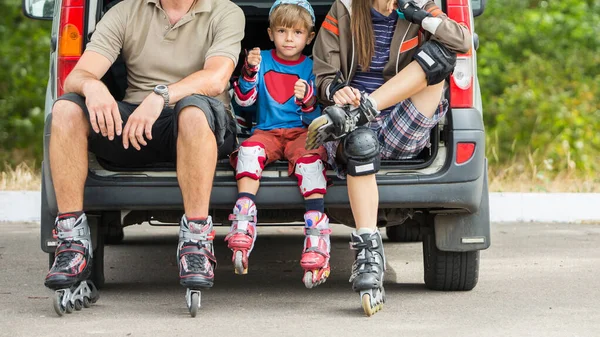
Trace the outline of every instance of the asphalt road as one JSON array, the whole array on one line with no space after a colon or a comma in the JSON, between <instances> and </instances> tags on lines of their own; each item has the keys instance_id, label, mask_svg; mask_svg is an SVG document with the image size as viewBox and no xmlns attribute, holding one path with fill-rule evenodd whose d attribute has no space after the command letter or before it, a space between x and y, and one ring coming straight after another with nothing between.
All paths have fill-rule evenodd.
<instances>
[{"instance_id":1,"label":"asphalt road","mask_svg":"<svg viewBox=\"0 0 600 337\"><path fill-rule=\"evenodd\" d=\"M47 268L47 257L39 248L39 224L0 223L0 336L318 336L504 336L600 336L600 224L549 224L527 223L493 224L492 248L482 252L479 283L473 291L452 293L427 290L423 283L422 249L420 244L385 244L389 270L386 279L387 302L383 310L369 319L363 315L358 294L352 292L348 280L352 258L348 243L350 229L339 225L334 228L332 256L332 275L327 283L314 290L306 290L301 282L302 272L298 263L303 238L300 227L260 227L257 245L251 257L250 274L243 276L234 275L229 252L222 240L227 228L218 228L216 286L202 294L202 306L196 319L189 316L184 299L185 289L178 284L176 258L177 228L140 226L126 228L124 244L106 247L106 285L98 302L90 308L58 318L51 307L52 292L42 285Z\"/></svg>"}]
</instances>

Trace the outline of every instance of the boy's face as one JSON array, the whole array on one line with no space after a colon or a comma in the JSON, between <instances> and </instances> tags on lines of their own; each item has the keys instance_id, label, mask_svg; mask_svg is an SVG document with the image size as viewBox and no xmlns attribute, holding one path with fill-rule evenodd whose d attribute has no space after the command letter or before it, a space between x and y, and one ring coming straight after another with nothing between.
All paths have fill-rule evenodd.
<instances>
[{"instance_id":1,"label":"boy's face","mask_svg":"<svg viewBox=\"0 0 600 337\"><path fill-rule=\"evenodd\" d=\"M300 25L292 28L289 28L281 26L277 26L272 28L268 28L268 33L271 41L273 41L275 45L277 56L285 60L291 61L295 61L299 59L305 46L309 44L314 37L315 33L311 32L309 33L307 28L303 25Z\"/></svg>"}]
</instances>

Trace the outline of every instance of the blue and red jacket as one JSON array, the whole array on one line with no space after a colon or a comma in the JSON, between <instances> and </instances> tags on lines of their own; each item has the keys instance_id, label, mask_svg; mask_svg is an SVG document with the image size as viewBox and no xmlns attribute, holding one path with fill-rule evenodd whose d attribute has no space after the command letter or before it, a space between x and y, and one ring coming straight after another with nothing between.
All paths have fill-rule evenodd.
<instances>
[{"instance_id":1,"label":"blue and red jacket","mask_svg":"<svg viewBox=\"0 0 600 337\"><path fill-rule=\"evenodd\" d=\"M281 128L287 128L306 127L310 122L322 113L317 103L314 81L315 77L312 71L314 62L303 54L297 61L286 61L277 56L275 50L269 51L261 51L261 62L257 67L251 68L245 64L241 75L234 85L234 97L237 104L242 107L248 107L257 103L255 119L256 125L252 130L257 129L266 131ZM304 79L308 84L308 90L303 100L296 99L294 92L294 86L298 79Z\"/></svg>"}]
</instances>

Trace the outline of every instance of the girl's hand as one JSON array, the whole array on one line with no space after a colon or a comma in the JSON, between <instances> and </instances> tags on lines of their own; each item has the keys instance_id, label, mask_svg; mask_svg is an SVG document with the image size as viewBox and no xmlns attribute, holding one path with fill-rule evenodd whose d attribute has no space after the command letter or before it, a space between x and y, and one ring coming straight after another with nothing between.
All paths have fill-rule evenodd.
<instances>
[{"instance_id":1,"label":"girl's hand","mask_svg":"<svg viewBox=\"0 0 600 337\"><path fill-rule=\"evenodd\" d=\"M335 93L333 98L336 105L341 105L339 106L348 105L352 105L358 107L360 103L360 92L358 89L347 86L342 88Z\"/></svg>"}]
</instances>

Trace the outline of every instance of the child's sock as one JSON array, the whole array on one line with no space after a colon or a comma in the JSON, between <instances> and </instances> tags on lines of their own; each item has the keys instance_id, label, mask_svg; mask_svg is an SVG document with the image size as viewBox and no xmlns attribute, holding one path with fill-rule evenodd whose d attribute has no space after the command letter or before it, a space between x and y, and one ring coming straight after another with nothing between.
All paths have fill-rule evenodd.
<instances>
[{"instance_id":1,"label":"child's sock","mask_svg":"<svg viewBox=\"0 0 600 337\"><path fill-rule=\"evenodd\" d=\"M322 198L318 198L316 199L309 199L305 200L305 208L306 212L311 211L318 211L322 213L324 213L324 199Z\"/></svg>"},{"instance_id":2,"label":"child's sock","mask_svg":"<svg viewBox=\"0 0 600 337\"><path fill-rule=\"evenodd\" d=\"M376 230L377 229L367 228L361 228L356 231L357 235L367 234L371 234L375 232Z\"/></svg>"},{"instance_id":3,"label":"child's sock","mask_svg":"<svg viewBox=\"0 0 600 337\"><path fill-rule=\"evenodd\" d=\"M239 193L238 194L238 201L241 198L248 198L255 202L255 195L251 193L241 192Z\"/></svg>"}]
</instances>

